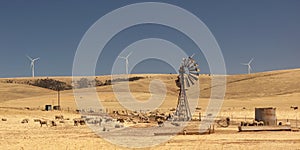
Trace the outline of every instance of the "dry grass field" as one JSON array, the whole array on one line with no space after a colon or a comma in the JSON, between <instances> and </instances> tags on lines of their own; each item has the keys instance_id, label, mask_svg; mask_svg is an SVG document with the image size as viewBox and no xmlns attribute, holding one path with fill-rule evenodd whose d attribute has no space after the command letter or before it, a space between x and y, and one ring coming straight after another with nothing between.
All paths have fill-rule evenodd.
<instances>
[{"instance_id":1,"label":"dry grass field","mask_svg":"<svg viewBox=\"0 0 300 150\"><path fill-rule=\"evenodd\" d=\"M32 80L32 78L17 78L3 79L0 80L0 119L4 118L8 121L0 121L0 149L78 149L129 149L111 143L100 137L91 130L87 125L83 126L73 126L73 118L80 118L81 115L76 112L77 107L74 99L73 90L69 90L61 91L61 103L62 111L43 111L45 104L57 105L57 92L52 90L41 88L20 83ZM230 117L232 121L238 122L247 119L254 118L254 107L276 107L277 119L283 121L290 120L293 127L296 127L295 119L297 114L296 110L291 109L290 106L300 106L300 69L275 71L245 75L235 75L227 76L226 94L223 103L222 108L218 115L224 117ZM147 149L255 149L300 149L300 132L281 131L279 132L248 132L242 133L237 131L237 124L233 124L227 128L215 127L215 133L207 135L178 135L173 137L168 141L152 147L144 148ZM152 80L157 79L163 82L167 89L167 94L163 103L159 108L162 111L166 111L171 108L175 108L177 104L178 89L175 83L177 75L168 74L164 75L148 74L137 74L130 77L140 76L145 78L130 82L130 89L133 96L140 101L146 101L151 95L149 92L149 84ZM112 91L111 85L97 87L96 90L102 105L110 110L120 110L124 109L119 103ZM212 77L208 75L200 75L200 96L198 103L199 111L204 114L209 101L211 89L211 81ZM64 123L57 123L57 126L51 127L40 127L39 123L32 121L36 118L54 120L55 115L62 115L70 120L65 120ZM58 80L71 84L71 77L48 77ZM141 144L145 140L151 140L151 136L146 138L141 135L135 136ZM98 79L104 81L110 78L109 76L99 76ZM21 124L22 119L29 119L29 123ZM129 143L134 141L128 141L128 137L124 135L124 141ZM14 81L13 83L7 83L8 79ZM148 126L145 124L139 124L139 126ZM154 124L149 124L149 126L157 126ZM298 124L300 127L300 120Z\"/></svg>"}]
</instances>

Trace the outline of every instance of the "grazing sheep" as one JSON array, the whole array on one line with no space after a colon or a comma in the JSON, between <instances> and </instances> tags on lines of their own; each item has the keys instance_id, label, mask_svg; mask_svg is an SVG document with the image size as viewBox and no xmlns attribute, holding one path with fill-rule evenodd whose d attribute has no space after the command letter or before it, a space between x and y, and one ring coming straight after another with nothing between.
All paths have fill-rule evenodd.
<instances>
[{"instance_id":1,"label":"grazing sheep","mask_svg":"<svg viewBox=\"0 0 300 150\"><path fill-rule=\"evenodd\" d=\"M47 127L48 125L48 124L47 120L39 120L41 126L41 128L44 123Z\"/></svg>"},{"instance_id":2,"label":"grazing sheep","mask_svg":"<svg viewBox=\"0 0 300 150\"><path fill-rule=\"evenodd\" d=\"M166 117L161 115L156 115L155 118L156 121L161 120L166 120Z\"/></svg>"},{"instance_id":3,"label":"grazing sheep","mask_svg":"<svg viewBox=\"0 0 300 150\"><path fill-rule=\"evenodd\" d=\"M40 119L33 119L35 123L36 122L40 122Z\"/></svg>"},{"instance_id":4,"label":"grazing sheep","mask_svg":"<svg viewBox=\"0 0 300 150\"><path fill-rule=\"evenodd\" d=\"M24 119L20 122L22 123L25 124L23 123L28 123L29 121L29 119Z\"/></svg>"},{"instance_id":5,"label":"grazing sheep","mask_svg":"<svg viewBox=\"0 0 300 150\"><path fill-rule=\"evenodd\" d=\"M84 120L80 118L75 118L74 120L73 118L74 124L74 126L78 126L78 124L83 125L85 125L85 120Z\"/></svg>"},{"instance_id":6,"label":"grazing sheep","mask_svg":"<svg viewBox=\"0 0 300 150\"><path fill-rule=\"evenodd\" d=\"M245 122L243 121L241 121L240 126L244 126L245 124Z\"/></svg>"},{"instance_id":7,"label":"grazing sheep","mask_svg":"<svg viewBox=\"0 0 300 150\"><path fill-rule=\"evenodd\" d=\"M254 126L258 126L258 121L254 120L253 123Z\"/></svg>"},{"instance_id":8,"label":"grazing sheep","mask_svg":"<svg viewBox=\"0 0 300 150\"><path fill-rule=\"evenodd\" d=\"M112 118L106 118L105 120L106 124L108 122L112 122L113 121Z\"/></svg>"},{"instance_id":9,"label":"grazing sheep","mask_svg":"<svg viewBox=\"0 0 300 150\"><path fill-rule=\"evenodd\" d=\"M0 119L3 121L7 121L7 119L5 118Z\"/></svg>"},{"instance_id":10,"label":"grazing sheep","mask_svg":"<svg viewBox=\"0 0 300 150\"><path fill-rule=\"evenodd\" d=\"M166 120L172 120L173 116L174 115L170 113L167 117Z\"/></svg>"},{"instance_id":11,"label":"grazing sheep","mask_svg":"<svg viewBox=\"0 0 300 150\"><path fill-rule=\"evenodd\" d=\"M74 120L73 118L74 124L74 126L78 126L79 122L80 122L81 118L75 118Z\"/></svg>"},{"instance_id":12,"label":"grazing sheep","mask_svg":"<svg viewBox=\"0 0 300 150\"><path fill-rule=\"evenodd\" d=\"M250 122L248 121L241 121L241 126L249 126L250 124Z\"/></svg>"},{"instance_id":13,"label":"grazing sheep","mask_svg":"<svg viewBox=\"0 0 300 150\"><path fill-rule=\"evenodd\" d=\"M159 127L163 127L164 126L164 122L162 120L158 120L160 121L157 121L157 123Z\"/></svg>"},{"instance_id":14,"label":"grazing sheep","mask_svg":"<svg viewBox=\"0 0 300 150\"><path fill-rule=\"evenodd\" d=\"M252 122L250 121L246 121L247 126L253 126L253 120Z\"/></svg>"},{"instance_id":15,"label":"grazing sheep","mask_svg":"<svg viewBox=\"0 0 300 150\"><path fill-rule=\"evenodd\" d=\"M241 121L241 126L247 126L246 122L245 121Z\"/></svg>"},{"instance_id":16,"label":"grazing sheep","mask_svg":"<svg viewBox=\"0 0 300 150\"><path fill-rule=\"evenodd\" d=\"M56 115L55 118L55 120L63 120L64 119L63 115Z\"/></svg>"},{"instance_id":17,"label":"grazing sheep","mask_svg":"<svg viewBox=\"0 0 300 150\"><path fill-rule=\"evenodd\" d=\"M263 121L259 121L258 124L258 126L264 126L264 122Z\"/></svg>"},{"instance_id":18,"label":"grazing sheep","mask_svg":"<svg viewBox=\"0 0 300 150\"><path fill-rule=\"evenodd\" d=\"M124 119L120 118L118 118L117 121L121 123L124 123L125 122Z\"/></svg>"},{"instance_id":19,"label":"grazing sheep","mask_svg":"<svg viewBox=\"0 0 300 150\"><path fill-rule=\"evenodd\" d=\"M187 131L185 130L183 130L183 135L186 135L187 133Z\"/></svg>"},{"instance_id":20,"label":"grazing sheep","mask_svg":"<svg viewBox=\"0 0 300 150\"><path fill-rule=\"evenodd\" d=\"M52 126L57 126L56 122L52 120L51 123Z\"/></svg>"},{"instance_id":21,"label":"grazing sheep","mask_svg":"<svg viewBox=\"0 0 300 150\"><path fill-rule=\"evenodd\" d=\"M119 124L115 124L115 128L120 128L123 127Z\"/></svg>"}]
</instances>

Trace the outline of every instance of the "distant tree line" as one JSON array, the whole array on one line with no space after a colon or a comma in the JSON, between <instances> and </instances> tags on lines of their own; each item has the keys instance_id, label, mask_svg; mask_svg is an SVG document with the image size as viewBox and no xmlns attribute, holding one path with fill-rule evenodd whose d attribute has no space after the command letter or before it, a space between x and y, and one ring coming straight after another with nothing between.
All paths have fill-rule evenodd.
<instances>
[{"instance_id":1,"label":"distant tree line","mask_svg":"<svg viewBox=\"0 0 300 150\"><path fill-rule=\"evenodd\" d=\"M111 80L109 79L110 80L106 80L103 82L101 81L96 78L94 80L90 80L87 78L82 78L77 81L75 85L76 88L85 88L97 86L103 86L110 85L115 82L132 81L138 80L143 78L145 77L132 77L130 78L119 78Z\"/></svg>"},{"instance_id":2,"label":"distant tree line","mask_svg":"<svg viewBox=\"0 0 300 150\"><path fill-rule=\"evenodd\" d=\"M67 83L60 81L52 79L48 79L49 78L45 79L38 79L31 83L28 83L31 85L40 87L49 89L54 90L67 90L72 89L72 86L67 84Z\"/></svg>"},{"instance_id":3,"label":"distant tree line","mask_svg":"<svg viewBox=\"0 0 300 150\"><path fill-rule=\"evenodd\" d=\"M117 82L132 81L134 81L145 78L143 77L132 77L130 78L119 78L111 80L106 80L103 82L99 80L96 78L91 80L87 78L81 78L77 81L71 85L61 81L53 79L49 79L49 78L44 79L28 80L24 81L8 80L4 81L5 83L9 83L26 84L39 87L45 88L57 91L58 90L68 90L74 88L72 87L81 88L86 88L90 87L101 86L112 85L112 83Z\"/></svg>"}]
</instances>

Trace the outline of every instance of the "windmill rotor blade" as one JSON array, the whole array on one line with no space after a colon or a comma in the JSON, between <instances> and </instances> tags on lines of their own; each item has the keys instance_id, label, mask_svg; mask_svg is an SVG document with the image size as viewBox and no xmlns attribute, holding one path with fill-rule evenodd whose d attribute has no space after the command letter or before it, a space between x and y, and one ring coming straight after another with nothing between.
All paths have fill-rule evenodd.
<instances>
[{"instance_id":1,"label":"windmill rotor blade","mask_svg":"<svg viewBox=\"0 0 300 150\"><path fill-rule=\"evenodd\" d=\"M199 74L200 70L199 68L195 68L194 70L190 70L189 69L190 73L195 74Z\"/></svg>"},{"instance_id":2,"label":"windmill rotor blade","mask_svg":"<svg viewBox=\"0 0 300 150\"><path fill-rule=\"evenodd\" d=\"M185 66L188 67L191 62L192 61L188 58L186 58L186 62Z\"/></svg>"},{"instance_id":3,"label":"windmill rotor blade","mask_svg":"<svg viewBox=\"0 0 300 150\"><path fill-rule=\"evenodd\" d=\"M186 66L187 65L187 61L188 61L185 57L183 60L183 66Z\"/></svg>"},{"instance_id":4,"label":"windmill rotor blade","mask_svg":"<svg viewBox=\"0 0 300 150\"><path fill-rule=\"evenodd\" d=\"M199 71L197 70L190 70L189 73L192 74L199 76L197 75L199 75Z\"/></svg>"},{"instance_id":5,"label":"windmill rotor blade","mask_svg":"<svg viewBox=\"0 0 300 150\"><path fill-rule=\"evenodd\" d=\"M188 67L191 67L189 68L193 67L197 67L198 66L197 63L196 64L194 60L191 60L191 62Z\"/></svg>"},{"instance_id":6,"label":"windmill rotor blade","mask_svg":"<svg viewBox=\"0 0 300 150\"><path fill-rule=\"evenodd\" d=\"M192 70L196 68L197 68L198 64L194 62L196 61L190 58L188 59L186 60L188 60L186 64L184 65L189 68L188 69L188 70Z\"/></svg>"},{"instance_id":7,"label":"windmill rotor blade","mask_svg":"<svg viewBox=\"0 0 300 150\"><path fill-rule=\"evenodd\" d=\"M196 63L194 63L194 66L196 67L200 66Z\"/></svg>"},{"instance_id":8,"label":"windmill rotor blade","mask_svg":"<svg viewBox=\"0 0 300 150\"><path fill-rule=\"evenodd\" d=\"M180 67L184 66L185 61L184 57L181 62Z\"/></svg>"},{"instance_id":9,"label":"windmill rotor blade","mask_svg":"<svg viewBox=\"0 0 300 150\"><path fill-rule=\"evenodd\" d=\"M198 76L194 75L195 74L190 74L190 77L194 79L196 82L198 80Z\"/></svg>"},{"instance_id":10,"label":"windmill rotor blade","mask_svg":"<svg viewBox=\"0 0 300 150\"><path fill-rule=\"evenodd\" d=\"M192 76L190 75L188 75L188 78L192 85L194 84L194 79L190 77Z\"/></svg>"},{"instance_id":11,"label":"windmill rotor blade","mask_svg":"<svg viewBox=\"0 0 300 150\"><path fill-rule=\"evenodd\" d=\"M198 68L198 64L196 62L192 57L195 55L193 54L192 56L185 58L183 58L181 63L180 70L184 70L185 71L180 73L183 73L183 76L180 77L181 84L182 83L187 86L185 87L189 87L194 84L195 84L195 81L199 80L199 75L200 69Z\"/></svg>"},{"instance_id":12,"label":"windmill rotor blade","mask_svg":"<svg viewBox=\"0 0 300 150\"><path fill-rule=\"evenodd\" d=\"M199 73L197 72L190 72L190 74L195 76L199 76Z\"/></svg>"},{"instance_id":13,"label":"windmill rotor blade","mask_svg":"<svg viewBox=\"0 0 300 150\"><path fill-rule=\"evenodd\" d=\"M189 59L188 60L188 61L186 65L186 67L190 67L192 65L193 61Z\"/></svg>"},{"instance_id":14,"label":"windmill rotor blade","mask_svg":"<svg viewBox=\"0 0 300 150\"><path fill-rule=\"evenodd\" d=\"M189 59L194 63L195 63L195 60L194 59L190 57Z\"/></svg>"},{"instance_id":15,"label":"windmill rotor blade","mask_svg":"<svg viewBox=\"0 0 300 150\"><path fill-rule=\"evenodd\" d=\"M193 58L195 54L194 52L190 57L191 58Z\"/></svg>"},{"instance_id":16,"label":"windmill rotor blade","mask_svg":"<svg viewBox=\"0 0 300 150\"><path fill-rule=\"evenodd\" d=\"M196 70L196 67L194 66L192 66L188 68L189 71Z\"/></svg>"},{"instance_id":17,"label":"windmill rotor blade","mask_svg":"<svg viewBox=\"0 0 300 150\"><path fill-rule=\"evenodd\" d=\"M186 83L189 88L190 86L190 85L189 81L187 77L183 77L185 78L185 83Z\"/></svg>"},{"instance_id":18,"label":"windmill rotor blade","mask_svg":"<svg viewBox=\"0 0 300 150\"><path fill-rule=\"evenodd\" d=\"M241 63L241 65L249 65L246 63Z\"/></svg>"},{"instance_id":19,"label":"windmill rotor blade","mask_svg":"<svg viewBox=\"0 0 300 150\"><path fill-rule=\"evenodd\" d=\"M199 70L197 66L192 66L187 70L192 71L198 71Z\"/></svg>"}]
</instances>

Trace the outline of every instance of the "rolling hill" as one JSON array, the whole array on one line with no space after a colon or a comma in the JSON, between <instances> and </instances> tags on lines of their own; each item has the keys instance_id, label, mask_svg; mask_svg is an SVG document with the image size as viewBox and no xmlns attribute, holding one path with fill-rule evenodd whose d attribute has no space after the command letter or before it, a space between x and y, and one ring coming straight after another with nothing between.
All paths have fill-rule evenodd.
<instances>
[{"instance_id":1,"label":"rolling hill","mask_svg":"<svg viewBox=\"0 0 300 150\"><path fill-rule=\"evenodd\" d=\"M261 97L265 97L289 94L296 93L300 93L300 69L293 69L291 70L286 70L274 71L250 74L236 75L230 75L226 76L227 80L226 91L225 99L245 99ZM27 98L31 97L56 94L56 91L25 84L29 81L32 81L32 78L4 78L0 80L0 102L9 100ZM162 81L166 85L168 93L166 94L173 96L178 96L178 89L175 83L177 76L176 74L134 74L130 77L144 77L141 79L130 82L130 89L132 93L143 93L145 95L145 99L149 96L149 84L152 80L156 79ZM211 85L211 81L213 77L208 75L199 75L200 87L200 98L209 98L212 86ZM102 93L108 93L112 92L112 85L102 86L97 87L97 92ZM49 77L49 78L65 82L71 85L71 77ZM103 82L111 77L109 76L98 76L97 79ZM65 93L72 94L72 90L67 90L63 92ZM46 77L36 77L36 79L41 79ZM8 80L12 81L12 83L7 83Z\"/></svg>"}]
</instances>

